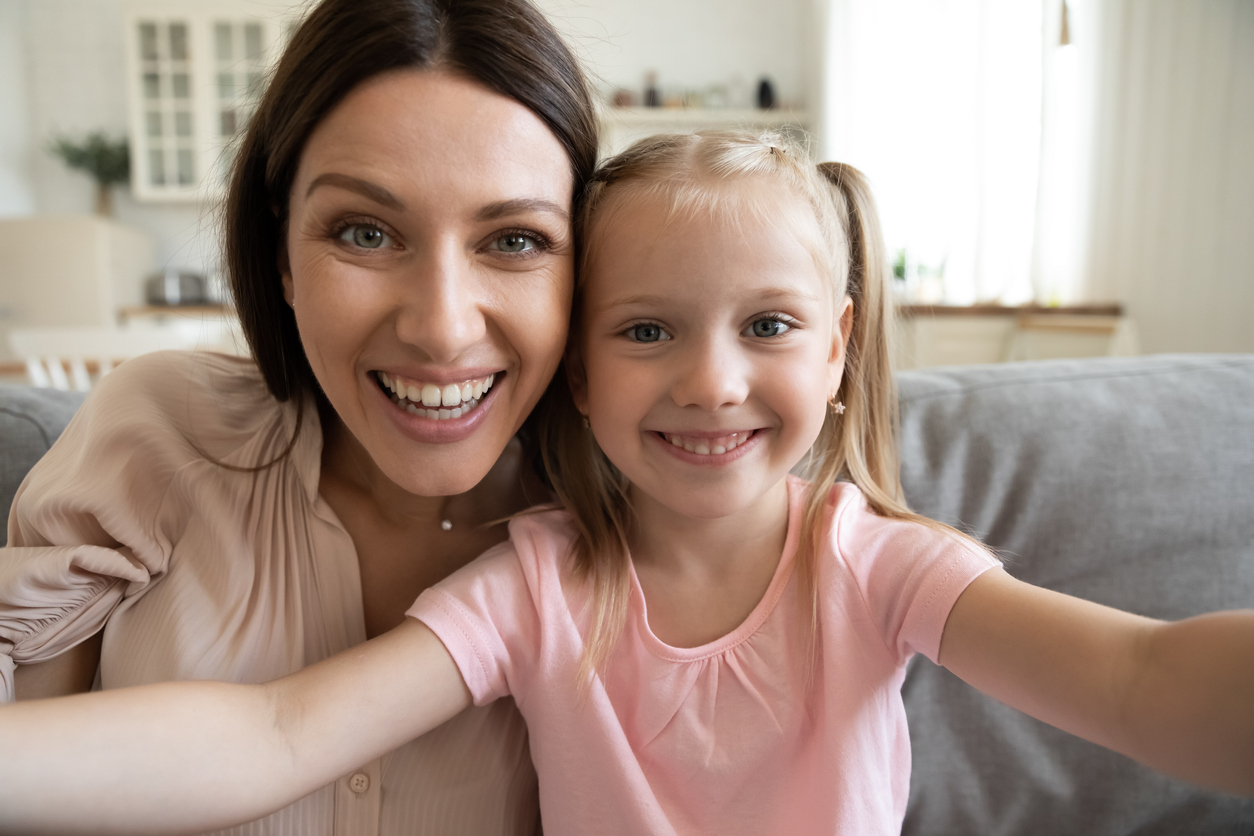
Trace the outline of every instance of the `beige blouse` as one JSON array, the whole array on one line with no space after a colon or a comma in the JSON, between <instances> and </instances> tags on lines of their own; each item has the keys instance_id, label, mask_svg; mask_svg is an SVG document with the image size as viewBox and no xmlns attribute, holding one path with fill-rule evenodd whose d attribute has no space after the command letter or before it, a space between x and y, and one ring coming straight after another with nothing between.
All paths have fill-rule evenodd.
<instances>
[{"instance_id":1,"label":"beige blouse","mask_svg":"<svg viewBox=\"0 0 1254 836\"><path fill-rule=\"evenodd\" d=\"M105 628L97 687L110 688L166 680L208 679L260 683L292 672L366 640L359 573L353 541L318 492L322 437L315 407L307 403L300 433L290 455L270 468L245 473L213 462L247 468L273 460L284 450L295 428L296 407L273 401L252 361L221 355L166 352L129 360L99 384L58 441L22 483L9 516L8 547L0 550L0 700L13 700L13 666L49 659ZM337 834L530 834L538 829L537 779L530 760L526 727L511 700L501 700L483 708L471 707L447 724L266 818L225 832L236 834Z\"/></svg>"}]
</instances>

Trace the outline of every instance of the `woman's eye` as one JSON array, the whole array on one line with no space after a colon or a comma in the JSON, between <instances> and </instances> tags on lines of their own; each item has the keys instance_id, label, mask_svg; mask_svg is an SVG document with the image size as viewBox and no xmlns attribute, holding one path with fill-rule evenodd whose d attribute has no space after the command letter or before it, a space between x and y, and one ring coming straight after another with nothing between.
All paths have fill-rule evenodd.
<instances>
[{"instance_id":1,"label":"woman's eye","mask_svg":"<svg viewBox=\"0 0 1254 836\"><path fill-rule=\"evenodd\" d=\"M538 248L538 242L533 237L518 233L510 233L497 238L493 243L493 249L506 253L520 253Z\"/></svg>"},{"instance_id":2,"label":"woman's eye","mask_svg":"<svg viewBox=\"0 0 1254 836\"><path fill-rule=\"evenodd\" d=\"M634 341L648 343L671 339L670 336L658 325L651 323L645 323L633 326L627 330L626 335Z\"/></svg>"},{"instance_id":3,"label":"woman's eye","mask_svg":"<svg viewBox=\"0 0 1254 836\"><path fill-rule=\"evenodd\" d=\"M356 224L346 228L340 233L339 238L356 246L365 249L379 249L392 243L391 237L376 226L361 224Z\"/></svg>"},{"instance_id":4,"label":"woman's eye","mask_svg":"<svg viewBox=\"0 0 1254 836\"><path fill-rule=\"evenodd\" d=\"M790 329L790 326L783 322L776 319L764 319L755 320L749 328L749 334L755 337L764 338L774 337L784 333Z\"/></svg>"}]
</instances>

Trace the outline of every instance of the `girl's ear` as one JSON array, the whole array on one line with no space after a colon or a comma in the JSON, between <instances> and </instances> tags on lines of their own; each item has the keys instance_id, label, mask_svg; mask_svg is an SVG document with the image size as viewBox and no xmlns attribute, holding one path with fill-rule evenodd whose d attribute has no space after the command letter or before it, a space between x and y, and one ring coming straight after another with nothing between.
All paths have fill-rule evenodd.
<instances>
[{"instance_id":1,"label":"girl's ear","mask_svg":"<svg viewBox=\"0 0 1254 836\"><path fill-rule=\"evenodd\" d=\"M828 363L829 367L829 392L833 397L838 390L843 376L848 343L853 328L853 303L850 297L846 296L839 307L832 334L832 340Z\"/></svg>"}]
</instances>

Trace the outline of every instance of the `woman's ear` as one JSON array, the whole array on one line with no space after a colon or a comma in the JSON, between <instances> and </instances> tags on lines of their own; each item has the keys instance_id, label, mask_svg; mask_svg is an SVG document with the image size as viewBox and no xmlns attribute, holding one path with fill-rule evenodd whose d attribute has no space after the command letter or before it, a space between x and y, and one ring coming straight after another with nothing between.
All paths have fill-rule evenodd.
<instances>
[{"instance_id":1,"label":"woman's ear","mask_svg":"<svg viewBox=\"0 0 1254 836\"><path fill-rule=\"evenodd\" d=\"M285 238L281 238L276 253L276 266L280 275L283 288L283 293L285 300L293 308L295 304L294 285L292 279L288 251Z\"/></svg>"}]
</instances>

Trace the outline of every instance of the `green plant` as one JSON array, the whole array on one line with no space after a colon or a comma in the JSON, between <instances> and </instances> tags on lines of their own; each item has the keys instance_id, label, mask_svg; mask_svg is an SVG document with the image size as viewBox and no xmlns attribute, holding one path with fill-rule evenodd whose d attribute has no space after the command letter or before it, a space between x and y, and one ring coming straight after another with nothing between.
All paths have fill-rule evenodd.
<instances>
[{"instance_id":1,"label":"green plant","mask_svg":"<svg viewBox=\"0 0 1254 836\"><path fill-rule=\"evenodd\" d=\"M54 137L49 144L49 152L63 160L70 168L82 170L91 175L97 184L97 213L107 216L113 214L110 189L113 185L127 181L130 176L129 147L127 139L112 140L103 132L98 131L88 135L82 142L76 142L65 136Z\"/></svg>"},{"instance_id":2,"label":"green plant","mask_svg":"<svg viewBox=\"0 0 1254 836\"><path fill-rule=\"evenodd\" d=\"M50 144L50 152L63 160L69 167L86 171L102 186L109 186L129 180L129 145L125 138L115 141L102 132L93 132L79 144L64 136L55 137Z\"/></svg>"}]
</instances>

